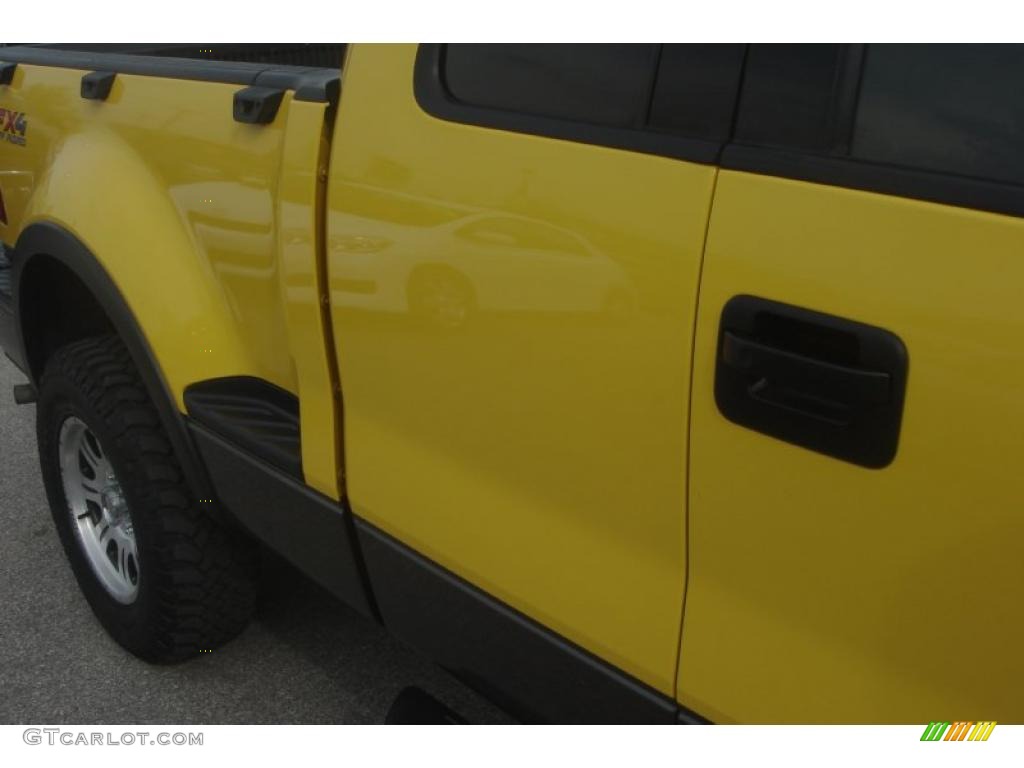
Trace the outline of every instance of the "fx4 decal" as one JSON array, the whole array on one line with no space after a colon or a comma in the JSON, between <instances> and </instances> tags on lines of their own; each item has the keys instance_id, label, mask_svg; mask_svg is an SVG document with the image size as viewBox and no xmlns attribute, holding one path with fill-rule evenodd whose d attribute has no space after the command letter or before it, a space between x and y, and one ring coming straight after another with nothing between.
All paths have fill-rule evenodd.
<instances>
[{"instance_id":1,"label":"fx4 decal","mask_svg":"<svg viewBox=\"0 0 1024 768\"><path fill-rule=\"evenodd\" d=\"M27 125L26 114L5 108L0 108L0 136L6 141L15 145L24 146L26 143L26 135Z\"/></svg>"}]
</instances>

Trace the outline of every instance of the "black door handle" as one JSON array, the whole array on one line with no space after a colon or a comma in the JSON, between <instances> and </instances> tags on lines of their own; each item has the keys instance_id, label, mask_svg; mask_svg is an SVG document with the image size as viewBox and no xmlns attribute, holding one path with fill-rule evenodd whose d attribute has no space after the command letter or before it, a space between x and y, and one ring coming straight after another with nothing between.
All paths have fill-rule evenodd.
<instances>
[{"instance_id":1,"label":"black door handle","mask_svg":"<svg viewBox=\"0 0 1024 768\"><path fill-rule=\"evenodd\" d=\"M846 319L751 296L736 296L725 305L721 319L714 391L720 412L730 421L780 439L864 466L883 467L895 457L902 413L907 369L907 352L901 340L887 330Z\"/></svg>"},{"instance_id":2,"label":"black door handle","mask_svg":"<svg viewBox=\"0 0 1024 768\"><path fill-rule=\"evenodd\" d=\"M883 404L889 400L891 377L888 373L851 367L828 362L770 346L742 337L731 331L723 331L721 357L723 364L738 370L753 379L747 389L749 396L762 402L839 425L846 425L861 407Z\"/></svg>"}]
</instances>

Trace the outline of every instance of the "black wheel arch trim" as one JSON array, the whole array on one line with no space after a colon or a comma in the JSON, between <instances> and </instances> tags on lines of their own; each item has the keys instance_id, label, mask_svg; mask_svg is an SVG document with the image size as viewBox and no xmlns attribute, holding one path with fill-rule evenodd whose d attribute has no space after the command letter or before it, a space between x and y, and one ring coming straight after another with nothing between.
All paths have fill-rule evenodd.
<instances>
[{"instance_id":1,"label":"black wheel arch trim","mask_svg":"<svg viewBox=\"0 0 1024 768\"><path fill-rule=\"evenodd\" d=\"M158 412L189 484L200 497L212 497L212 486L158 361L129 305L110 276L87 246L67 230L52 222L37 222L25 227L11 251L14 336L15 348L8 351L10 357L26 374L34 386L38 387L38 373L30 365L22 325L21 280L25 267L35 257L44 256L58 261L79 279L96 300L127 349Z\"/></svg>"}]
</instances>

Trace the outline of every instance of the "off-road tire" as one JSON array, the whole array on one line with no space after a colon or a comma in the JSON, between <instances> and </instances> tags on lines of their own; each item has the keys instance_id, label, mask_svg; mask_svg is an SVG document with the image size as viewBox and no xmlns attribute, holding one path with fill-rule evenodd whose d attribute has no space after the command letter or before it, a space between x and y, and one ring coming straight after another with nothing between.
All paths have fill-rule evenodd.
<instances>
[{"instance_id":1,"label":"off-road tire","mask_svg":"<svg viewBox=\"0 0 1024 768\"><path fill-rule=\"evenodd\" d=\"M168 436L124 345L113 335L76 341L51 355L39 384L37 435L43 481L58 534L80 588L101 624L118 643L143 660L160 663L175 662L216 648L237 635L248 623L254 609L256 556L252 543L228 524L215 519L188 486ZM138 557L138 590L134 601L126 605L116 601L94 574L77 537L62 481L59 456L60 425L71 415L83 421L98 440L120 482L133 524Z\"/></svg>"}]
</instances>

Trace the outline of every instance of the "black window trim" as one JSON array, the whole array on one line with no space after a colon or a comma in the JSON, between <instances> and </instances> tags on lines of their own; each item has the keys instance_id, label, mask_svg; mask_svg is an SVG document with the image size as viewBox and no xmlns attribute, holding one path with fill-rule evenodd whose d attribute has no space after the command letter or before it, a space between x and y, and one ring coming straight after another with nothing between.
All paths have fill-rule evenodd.
<instances>
[{"instance_id":1,"label":"black window trim","mask_svg":"<svg viewBox=\"0 0 1024 768\"><path fill-rule=\"evenodd\" d=\"M730 143L722 152L720 168L814 183L991 213L1024 217L1024 186L859 160L813 153Z\"/></svg>"},{"instance_id":2,"label":"black window trim","mask_svg":"<svg viewBox=\"0 0 1024 768\"><path fill-rule=\"evenodd\" d=\"M659 131L650 127L626 128L601 126L471 105L456 100L447 89L443 78L444 44L422 44L418 47L414 73L414 92L417 103L427 113L442 120L625 150L712 165L717 164L724 142L695 139Z\"/></svg>"}]
</instances>

